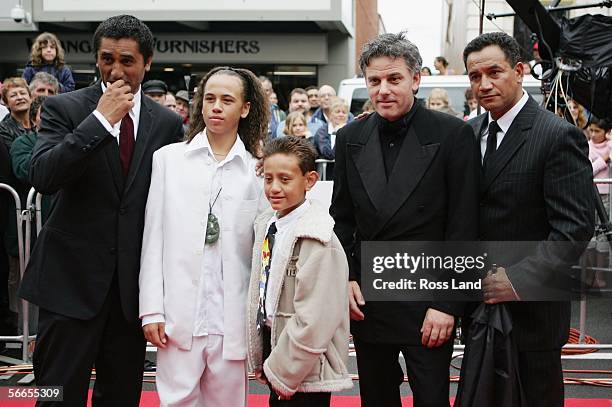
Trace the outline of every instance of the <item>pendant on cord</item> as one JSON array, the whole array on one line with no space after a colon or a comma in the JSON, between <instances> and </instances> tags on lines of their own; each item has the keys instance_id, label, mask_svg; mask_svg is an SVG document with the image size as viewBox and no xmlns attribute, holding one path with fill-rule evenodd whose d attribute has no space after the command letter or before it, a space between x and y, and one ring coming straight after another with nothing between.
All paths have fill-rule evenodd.
<instances>
[{"instance_id":1,"label":"pendant on cord","mask_svg":"<svg viewBox=\"0 0 612 407\"><path fill-rule=\"evenodd\" d=\"M205 244L211 244L216 243L220 236L220 228L218 219L216 215L212 213L212 209L218 198L222 189L221 187L211 205L209 202L209 212L207 217L207 221L205 237Z\"/></svg>"}]
</instances>

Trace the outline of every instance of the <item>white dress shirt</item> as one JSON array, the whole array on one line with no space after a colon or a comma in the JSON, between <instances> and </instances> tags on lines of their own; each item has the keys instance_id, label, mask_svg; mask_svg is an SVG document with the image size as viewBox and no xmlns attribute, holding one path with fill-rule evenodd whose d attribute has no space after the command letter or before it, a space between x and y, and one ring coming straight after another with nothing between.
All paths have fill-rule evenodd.
<instances>
[{"instance_id":1,"label":"white dress shirt","mask_svg":"<svg viewBox=\"0 0 612 407\"><path fill-rule=\"evenodd\" d=\"M496 150L499 149L505 135L518 114L528 101L529 95L523 89L523 95L519 101L507 112L501 117L497 121L500 130L497 134L497 143ZM481 164L486 151L488 135L488 123L495 121L494 120L489 111L488 116L488 122L484 127L484 131L481 135L480 143L481 153Z\"/></svg>"},{"instance_id":2,"label":"white dress shirt","mask_svg":"<svg viewBox=\"0 0 612 407\"><path fill-rule=\"evenodd\" d=\"M335 126L330 122L328 124L328 133L330 136L330 140L331 148L333 149L335 145L337 131L344 126L344 124L337 127Z\"/></svg>"},{"instance_id":3,"label":"white dress shirt","mask_svg":"<svg viewBox=\"0 0 612 407\"><path fill-rule=\"evenodd\" d=\"M134 105L128 113L132 119L134 127L134 137L136 140L137 136L139 123L142 93L139 85L138 91L134 95L134 100L133 98ZM96 109L93 113L94 115L112 136L116 138L118 144L119 143L120 127L121 121L117 122L113 127L104 116ZM106 91L106 87L102 81L101 83L102 90L104 94Z\"/></svg>"},{"instance_id":4,"label":"white dress shirt","mask_svg":"<svg viewBox=\"0 0 612 407\"><path fill-rule=\"evenodd\" d=\"M279 294L274 291L273 287L276 287L275 281L281 278L285 270L284 268L291 255L290 250L292 250L292 242L286 241L287 237L293 236L292 232L297 222L310 206L310 202L306 199L303 203L288 214L278 219L277 213L267 222L266 232L272 223L276 222L277 231L275 235L272 253L272 261L266 287L266 297L265 310L267 318L266 325L271 328L274 311L274 302L271 300Z\"/></svg>"},{"instance_id":5,"label":"white dress shirt","mask_svg":"<svg viewBox=\"0 0 612 407\"><path fill-rule=\"evenodd\" d=\"M224 305L222 246L223 242L221 238L216 243L204 245L202 264L202 274L198 291L196 310L196 317L194 321L194 337L204 336L209 334L224 335ZM204 182L209 181L210 191L208 203L212 206L212 212L218 219L220 228L232 220L223 217L223 190L229 190L229 183L235 182L236 178L235 172L240 169L240 165L229 166L228 163L239 160L245 161L246 148L238 136L236 141L223 161L216 161L205 130L204 150L207 154L206 160L212 164L206 167L211 171L201 175ZM219 195L215 202L218 193Z\"/></svg>"}]
</instances>

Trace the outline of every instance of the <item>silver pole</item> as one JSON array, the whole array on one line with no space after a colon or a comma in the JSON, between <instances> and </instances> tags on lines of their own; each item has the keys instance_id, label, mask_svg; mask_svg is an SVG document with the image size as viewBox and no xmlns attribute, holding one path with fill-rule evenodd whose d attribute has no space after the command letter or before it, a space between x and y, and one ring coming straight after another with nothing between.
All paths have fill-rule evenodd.
<instances>
[{"instance_id":1,"label":"silver pole","mask_svg":"<svg viewBox=\"0 0 612 407\"><path fill-rule=\"evenodd\" d=\"M22 227L24 219L21 207L21 200L16 190L7 184L0 183L0 189L3 189L9 192L13 197L15 203L16 211L17 232L18 246L18 254L20 273L20 280L22 279L25 270L24 249L23 239L24 240ZM28 342L28 334L22 334L22 359L24 363L27 362ZM22 312L24 323L24 327L26 326L28 313L28 302L22 298L21 302L22 306Z\"/></svg>"}]
</instances>

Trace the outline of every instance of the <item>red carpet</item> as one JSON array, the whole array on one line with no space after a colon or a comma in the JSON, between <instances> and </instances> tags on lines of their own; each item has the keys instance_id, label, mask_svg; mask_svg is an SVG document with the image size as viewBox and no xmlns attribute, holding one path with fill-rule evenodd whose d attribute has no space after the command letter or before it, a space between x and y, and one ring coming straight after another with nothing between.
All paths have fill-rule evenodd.
<instances>
[{"instance_id":1,"label":"red carpet","mask_svg":"<svg viewBox=\"0 0 612 407\"><path fill-rule=\"evenodd\" d=\"M606 399L566 399L565 403L565 407L612 407L612 400ZM355 396L333 396L331 405L334 407L360 407L359 397ZM155 407L159 406L159 400L156 392L147 391L143 393L140 405L142 407ZM249 407L268 407L268 395L249 395ZM3 407L34 407L34 400L13 401L2 400L0 404ZM404 397L402 407L412 407L413 405L411 397ZM90 407L90 402L87 406Z\"/></svg>"}]
</instances>

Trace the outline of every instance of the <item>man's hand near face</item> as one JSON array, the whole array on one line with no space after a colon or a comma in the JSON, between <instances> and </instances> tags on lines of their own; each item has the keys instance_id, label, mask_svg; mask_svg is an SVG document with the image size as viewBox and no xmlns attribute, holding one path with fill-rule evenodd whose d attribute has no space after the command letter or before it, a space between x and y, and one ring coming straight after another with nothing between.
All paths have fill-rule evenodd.
<instances>
[{"instance_id":1,"label":"man's hand near face","mask_svg":"<svg viewBox=\"0 0 612 407\"><path fill-rule=\"evenodd\" d=\"M122 80L119 80L111 84L107 84L106 90L99 100L96 110L104 116L112 126L121 121L121 120L129 111L134 105L134 95L132 94L130 86Z\"/></svg>"}]
</instances>

